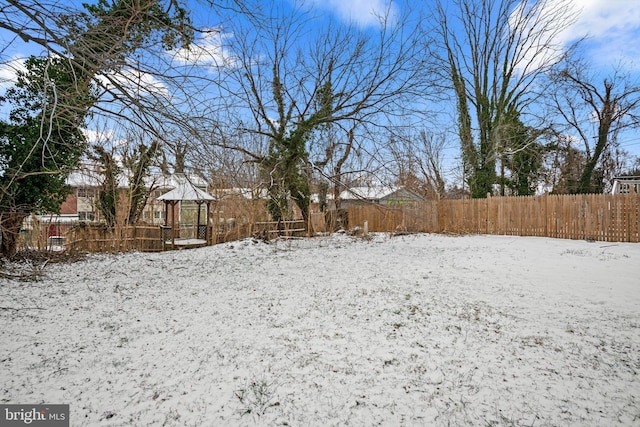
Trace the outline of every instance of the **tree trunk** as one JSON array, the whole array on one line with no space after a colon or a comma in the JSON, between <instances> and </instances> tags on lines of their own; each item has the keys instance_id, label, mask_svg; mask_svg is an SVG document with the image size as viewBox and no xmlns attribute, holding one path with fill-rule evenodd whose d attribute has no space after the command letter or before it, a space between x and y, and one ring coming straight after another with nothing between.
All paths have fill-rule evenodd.
<instances>
[{"instance_id":1,"label":"tree trunk","mask_svg":"<svg viewBox=\"0 0 640 427\"><path fill-rule=\"evenodd\" d=\"M10 259L16 254L18 239L23 221L27 216L26 212L16 211L9 211L2 214L0 225L0 257Z\"/></svg>"},{"instance_id":2,"label":"tree trunk","mask_svg":"<svg viewBox=\"0 0 640 427\"><path fill-rule=\"evenodd\" d=\"M290 182L288 188L291 198L296 204L300 210L302 217L306 225L309 221L309 214L310 196L308 186L305 181L301 186L299 183L294 183ZM299 178L305 179L305 176L299 176Z\"/></svg>"},{"instance_id":3,"label":"tree trunk","mask_svg":"<svg viewBox=\"0 0 640 427\"><path fill-rule=\"evenodd\" d=\"M598 138L592 157L588 159L580 178L578 193L582 194L586 194L594 192L594 188L592 180L593 178L593 173L597 164L605 149L608 141L608 137L611 125L610 121L605 121L602 119L599 127Z\"/></svg>"}]
</instances>

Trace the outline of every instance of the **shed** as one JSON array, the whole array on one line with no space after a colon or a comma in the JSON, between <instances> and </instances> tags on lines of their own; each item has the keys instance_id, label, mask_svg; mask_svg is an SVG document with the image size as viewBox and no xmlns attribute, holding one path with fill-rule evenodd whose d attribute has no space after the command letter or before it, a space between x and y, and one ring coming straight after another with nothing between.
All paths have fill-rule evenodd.
<instances>
[{"instance_id":1,"label":"shed","mask_svg":"<svg viewBox=\"0 0 640 427\"><path fill-rule=\"evenodd\" d=\"M614 177L612 187L611 193L613 194L640 193L640 176L620 176L618 177Z\"/></svg>"},{"instance_id":2,"label":"shed","mask_svg":"<svg viewBox=\"0 0 640 427\"><path fill-rule=\"evenodd\" d=\"M355 187L347 189L340 194L340 198L342 201L342 207L346 209L350 205L375 203L373 204L397 205L414 202L422 201L423 199L419 194L403 186L395 187L381 186L379 187L374 186L370 187Z\"/></svg>"}]
</instances>

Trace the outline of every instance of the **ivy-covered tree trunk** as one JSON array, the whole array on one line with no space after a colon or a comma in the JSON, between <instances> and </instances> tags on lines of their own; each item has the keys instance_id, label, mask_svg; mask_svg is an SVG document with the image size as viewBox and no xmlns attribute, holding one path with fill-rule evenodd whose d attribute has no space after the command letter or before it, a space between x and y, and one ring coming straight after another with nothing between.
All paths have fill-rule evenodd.
<instances>
[{"instance_id":1,"label":"ivy-covered tree trunk","mask_svg":"<svg viewBox=\"0 0 640 427\"><path fill-rule=\"evenodd\" d=\"M486 164L476 170L474 175L470 177L468 182L472 199L473 198L483 198L487 197L487 194L492 194L493 190L493 185L496 181L495 162L488 165Z\"/></svg>"},{"instance_id":2,"label":"ivy-covered tree trunk","mask_svg":"<svg viewBox=\"0 0 640 427\"><path fill-rule=\"evenodd\" d=\"M301 179L296 182L292 182L289 187L289 191L292 199L296 204L300 210L303 219L306 225L309 223L309 211L310 199L309 178L302 174Z\"/></svg>"},{"instance_id":3,"label":"ivy-covered tree trunk","mask_svg":"<svg viewBox=\"0 0 640 427\"><path fill-rule=\"evenodd\" d=\"M16 253L21 227L24 220L28 215L27 213L20 211L11 210L3 212L0 218L0 254L9 259L13 257Z\"/></svg>"},{"instance_id":4,"label":"ivy-covered tree trunk","mask_svg":"<svg viewBox=\"0 0 640 427\"><path fill-rule=\"evenodd\" d=\"M284 174L277 178L271 175L271 181L268 187L268 192L267 209L273 221L282 221L290 219L292 216L289 207L289 200L296 204L301 213L303 220L308 223L309 217L310 195L309 178L302 172L296 168L289 168L277 172Z\"/></svg>"},{"instance_id":5,"label":"ivy-covered tree trunk","mask_svg":"<svg viewBox=\"0 0 640 427\"><path fill-rule=\"evenodd\" d=\"M117 182L120 170L112 153L107 152L104 148L98 146L94 147L95 155L90 157L99 162L102 168L103 181L101 187L98 192L98 198L96 207L100 213L102 218L111 229L115 226L117 214L118 194Z\"/></svg>"},{"instance_id":6,"label":"ivy-covered tree trunk","mask_svg":"<svg viewBox=\"0 0 640 427\"><path fill-rule=\"evenodd\" d=\"M268 198L266 203L268 211L273 221L280 222L286 220L288 215L288 201L287 192L283 183L272 183L268 188L267 194Z\"/></svg>"},{"instance_id":7,"label":"ivy-covered tree trunk","mask_svg":"<svg viewBox=\"0 0 640 427\"><path fill-rule=\"evenodd\" d=\"M609 142L609 136L611 125L613 121L613 108L611 104L606 103L600 116L600 123L598 129L597 141L591 157L587 158L586 163L581 175L577 192L581 194L596 193L602 186L602 182L596 183L594 177L594 172L598 163L601 159L603 153Z\"/></svg>"},{"instance_id":8,"label":"ivy-covered tree trunk","mask_svg":"<svg viewBox=\"0 0 640 427\"><path fill-rule=\"evenodd\" d=\"M519 0L468 0L444 1L435 1L439 40L441 56L436 53L442 69L447 71L456 98L459 129L464 165L472 197L485 197L497 182L496 161L506 141L499 135L505 122L505 114L509 111L521 112L530 106L539 95L532 89L538 81L546 77L551 68L561 57L551 58L550 52L555 52L558 34L571 25L573 21L569 0L561 0L551 9L548 1L525 2L525 8Z\"/></svg>"},{"instance_id":9,"label":"ivy-covered tree trunk","mask_svg":"<svg viewBox=\"0 0 640 427\"><path fill-rule=\"evenodd\" d=\"M139 145L132 156L127 161L129 167L133 173L129 185L129 211L126 220L127 224L135 224L139 221L143 211L147 203L150 189L146 187L145 178L149 176L149 172L152 164L159 150L159 144L156 140L148 147L143 145Z\"/></svg>"},{"instance_id":10,"label":"ivy-covered tree trunk","mask_svg":"<svg viewBox=\"0 0 640 427\"><path fill-rule=\"evenodd\" d=\"M280 141L274 141L268 157L263 160L262 167L268 183L268 193L267 208L274 221L283 221L291 218L291 213L289 207L289 200L295 203L300 210L303 219L307 222L309 218L310 195L309 178L305 170L308 157L304 145L304 141L296 138L295 133L290 137L284 138Z\"/></svg>"}]
</instances>

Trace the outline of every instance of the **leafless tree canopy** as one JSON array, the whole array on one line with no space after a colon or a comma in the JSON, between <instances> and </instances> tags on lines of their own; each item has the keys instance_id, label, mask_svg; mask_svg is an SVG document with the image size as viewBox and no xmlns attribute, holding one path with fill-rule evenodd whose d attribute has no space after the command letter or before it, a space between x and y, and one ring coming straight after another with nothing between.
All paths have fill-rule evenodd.
<instances>
[{"instance_id":1,"label":"leafless tree canopy","mask_svg":"<svg viewBox=\"0 0 640 427\"><path fill-rule=\"evenodd\" d=\"M514 118L524 112L537 98L539 93L534 86L549 69L562 58L563 48L557 44L558 35L573 21L570 1L558 1L541 0L533 2L520 2L516 0L457 0L450 2L438 2L436 15L441 57L439 59L442 78L453 91L457 105L458 129L464 163L468 173L471 192L474 197L482 197L491 191L496 179L496 161L504 129L512 125Z\"/></svg>"},{"instance_id":2,"label":"leafless tree canopy","mask_svg":"<svg viewBox=\"0 0 640 427\"><path fill-rule=\"evenodd\" d=\"M559 118L557 127L575 136L584 151L584 160L579 166L580 172L571 191L579 193L601 192L605 170L614 170L618 136L626 130L640 127L640 83L632 80L628 74L616 69L608 76L602 78L594 75L582 60L569 60L552 73L553 87L550 98L555 117ZM604 167L609 163L611 167Z\"/></svg>"},{"instance_id":3,"label":"leafless tree canopy","mask_svg":"<svg viewBox=\"0 0 640 427\"><path fill-rule=\"evenodd\" d=\"M313 16L299 4L290 9L282 5L274 5L267 19L250 17L235 24L229 30L234 36L228 41L232 58L231 66L226 68L221 96L228 101L233 116L222 120L238 130L234 139L213 131L210 143L212 153L220 148L240 151L246 158L263 166L264 180L272 188L279 179L291 182L293 174L302 180L300 188L283 188L284 192L294 198L304 214L308 203L308 185L313 169L318 168L328 176L339 175L357 141L357 128L385 127L390 128L394 125L394 116L411 115L416 101L429 95L426 68L428 52L424 47L425 36L418 25L408 26L408 17L388 14L379 16L379 28L362 30L354 26L328 22L320 32ZM295 170L283 171L283 164L297 163ZM276 159L273 155L276 151L284 157Z\"/></svg>"}]
</instances>

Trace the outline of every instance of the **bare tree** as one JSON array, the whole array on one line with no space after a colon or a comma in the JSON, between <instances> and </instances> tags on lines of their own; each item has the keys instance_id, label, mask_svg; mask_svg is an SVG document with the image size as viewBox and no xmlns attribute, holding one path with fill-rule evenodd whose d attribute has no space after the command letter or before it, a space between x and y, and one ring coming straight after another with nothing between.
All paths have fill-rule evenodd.
<instances>
[{"instance_id":1,"label":"bare tree","mask_svg":"<svg viewBox=\"0 0 640 427\"><path fill-rule=\"evenodd\" d=\"M133 2L118 0L86 6L82 9L59 2L49 2L45 0L30 0L24 1L8 0L0 10L0 27L16 34L15 42L27 42L41 47L48 56L63 58L71 64L76 82L76 91L81 93L93 84L101 88L95 101L90 105L92 114L108 114L113 118L157 129L153 112L168 111L168 89L157 79L184 80L183 74L177 72L169 73L164 52L189 44L193 39L193 32L186 10L177 2L170 0L144 0ZM62 97L59 108L70 107L65 105Z\"/></svg>"},{"instance_id":2,"label":"bare tree","mask_svg":"<svg viewBox=\"0 0 640 427\"><path fill-rule=\"evenodd\" d=\"M416 163L424 181L426 182L428 193L437 198L441 198L446 196L444 173L444 152L447 142L447 140L444 134L436 135L433 133L422 130L419 134L414 153Z\"/></svg>"},{"instance_id":3,"label":"bare tree","mask_svg":"<svg viewBox=\"0 0 640 427\"><path fill-rule=\"evenodd\" d=\"M313 160L323 163L323 158L311 159L310 152L319 152L313 144L322 144L329 156L337 156L332 164L340 169L351 152L356 136L351 130L357 127L390 126L393 114L402 115L417 97L425 96L424 67L426 52L423 48L419 26L407 26L403 18L389 13L380 17L380 27L365 30L330 22L321 32L310 25L314 16L296 5L291 11L274 6L268 19L239 21L231 30L233 37L229 42L234 56L234 66L227 68L228 91L224 96L236 107L232 110L238 128L245 133L265 138L267 143L260 152L237 143L243 138L230 139L217 136L210 144L239 151L261 166L264 180L269 190L271 213L276 220L288 216L287 202L289 198L297 204L304 218L308 218ZM320 131L335 127L342 140L338 145L318 139Z\"/></svg>"},{"instance_id":4,"label":"bare tree","mask_svg":"<svg viewBox=\"0 0 640 427\"><path fill-rule=\"evenodd\" d=\"M614 165L611 161L615 153L619 135L626 130L640 127L640 83L632 80L629 75L616 69L612 74L602 79L599 86L597 82L599 78L590 73L583 61L577 60L565 63L553 73L554 88L551 92L552 108L563 121L557 125L571 134L582 144L585 159L574 192L579 193L601 192L603 187L603 178L606 173L602 168L605 164ZM603 158L607 158L609 162L603 162ZM597 173L599 164L602 170Z\"/></svg>"},{"instance_id":5,"label":"bare tree","mask_svg":"<svg viewBox=\"0 0 640 427\"><path fill-rule=\"evenodd\" d=\"M396 182L411 189L426 198L435 199L446 197L446 184L444 174L444 152L446 148L447 141L445 133L436 134L430 130L422 129L416 134L404 135L394 139L389 146L390 151L395 165L394 170L397 177Z\"/></svg>"},{"instance_id":6,"label":"bare tree","mask_svg":"<svg viewBox=\"0 0 640 427\"><path fill-rule=\"evenodd\" d=\"M326 186L325 194L332 194L336 211L341 211L341 194L347 188L344 179L345 175L354 172L349 163L352 151L356 151L359 147L358 141L364 140L364 135L356 135L357 124L354 124L352 128L345 131L344 133L343 129L327 129L327 132L321 132L318 136L318 141L314 146L322 152L317 154L311 151L310 156L314 170L321 176L321 180ZM327 192L331 189L331 193Z\"/></svg>"},{"instance_id":7,"label":"bare tree","mask_svg":"<svg viewBox=\"0 0 640 427\"><path fill-rule=\"evenodd\" d=\"M439 37L442 78L453 92L457 105L458 131L467 178L472 197L484 197L493 191L493 186L496 182L496 161L500 155L498 150L507 144L503 136L509 134L510 117L520 117L538 97L534 85L561 59L562 47L557 44L558 36L573 20L571 1L538 0L531 2L522 2L518 0L455 0L447 3L437 2L437 32Z\"/></svg>"}]
</instances>

